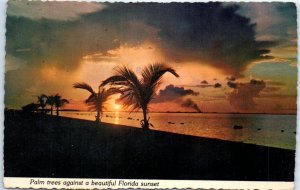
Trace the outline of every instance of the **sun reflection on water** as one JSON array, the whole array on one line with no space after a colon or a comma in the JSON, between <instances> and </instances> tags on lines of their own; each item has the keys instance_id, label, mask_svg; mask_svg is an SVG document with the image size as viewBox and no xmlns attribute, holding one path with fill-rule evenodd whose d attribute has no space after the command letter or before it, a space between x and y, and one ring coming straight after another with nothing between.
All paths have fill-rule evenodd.
<instances>
[{"instance_id":1,"label":"sun reflection on water","mask_svg":"<svg viewBox=\"0 0 300 190\"><path fill-rule=\"evenodd\" d=\"M116 111L115 114L114 124L119 124L119 118L120 120L119 115L119 111Z\"/></svg>"}]
</instances>

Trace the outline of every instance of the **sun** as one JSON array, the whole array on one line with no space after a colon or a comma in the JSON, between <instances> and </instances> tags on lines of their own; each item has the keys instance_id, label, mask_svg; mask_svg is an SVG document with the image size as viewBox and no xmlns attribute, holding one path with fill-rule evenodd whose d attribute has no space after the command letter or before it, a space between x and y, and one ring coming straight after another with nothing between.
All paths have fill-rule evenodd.
<instances>
[{"instance_id":1,"label":"sun","mask_svg":"<svg viewBox=\"0 0 300 190\"><path fill-rule=\"evenodd\" d=\"M114 105L116 106L114 106L116 110L118 110L122 107L120 105L116 104Z\"/></svg>"}]
</instances>

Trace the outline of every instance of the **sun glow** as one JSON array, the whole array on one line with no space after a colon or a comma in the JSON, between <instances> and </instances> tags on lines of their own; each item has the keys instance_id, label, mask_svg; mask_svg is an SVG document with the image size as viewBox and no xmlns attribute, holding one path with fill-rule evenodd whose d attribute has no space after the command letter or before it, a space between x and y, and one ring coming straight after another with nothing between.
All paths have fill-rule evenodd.
<instances>
[{"instance_id":1,"label":"sun glow","mask_svg":"<svg viewBox=\"0 0 300 190\"><path fill-rule=\"evenodd\" d=\"M114 107L117 111L118 110L122 107L120 105L116 104L115 103Z\"/></svg>"}]
</instances>

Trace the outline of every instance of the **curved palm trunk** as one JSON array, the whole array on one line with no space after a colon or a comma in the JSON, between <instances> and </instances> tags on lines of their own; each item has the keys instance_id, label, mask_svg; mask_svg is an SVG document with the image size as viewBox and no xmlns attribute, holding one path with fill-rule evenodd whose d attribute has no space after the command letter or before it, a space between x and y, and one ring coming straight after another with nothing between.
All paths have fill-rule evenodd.
<instances>
[{"instance_id":1,"label":"curved palm trunk","mask_svg":"<svg viewBox=\"0 0 300 190\"><path fill-rule=\"evenodd\" d=\"M147 116L147 109L142 109L143 113L143 119L144 117L143 121L142 128L146 130L149 130L149 122Z\"/></svg>"}]
</instances>

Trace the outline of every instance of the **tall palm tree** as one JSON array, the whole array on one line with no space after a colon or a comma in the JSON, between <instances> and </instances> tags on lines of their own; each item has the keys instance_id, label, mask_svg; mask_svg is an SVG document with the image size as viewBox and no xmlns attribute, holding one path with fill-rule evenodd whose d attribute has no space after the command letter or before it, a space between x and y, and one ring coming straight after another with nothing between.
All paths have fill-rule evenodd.
<instances>
[{"instance_id":1,"label":"tall palm tree","mask_svg":"<svg viewBox=\"0 0 300 190\"><path fill-rule=\"evenodd\" d=\"M85 100L85 102L88 106L89 104L90 110L95 111L97 112L95 118L96 118L96 122L101 122L101 113L102 115L104 108L105 110L105 103L109 98L111 95L122 92L115 88L111 88L108 90L99 86L98 88L98 92L94 91L92 87L88 84L83 82L81 83L77 83L73 84L73 87L76 88L82 89L87 91L90 92L90 96Z\"/></svg>"},{"instance_id":2,"label":"tall palm tree","mask_svg":"<svg viewBox=\"0 0 300 190\"><path fill-rule=\"evenodd\" d=\"M59 116L59 108L64 106L66 104L70 102L66 99L62 99L60 95L58 94L57 93L54 97L54 105L56 109L56 115Z\"/></svg>"},{"instance_id":3,"label":"tall palm tree","mask_svg":"<svg viewBox=\"0 0 300 190\"><path fill-rule=\"evenodd\" d=\"M46 102L49 106L50 104L50 112L52 116L53 114L53 109L55 102L55 97L54 99L55 95L51 95L47 97L47 101Z\"/></svg>"},{"instance_id":4,"label":"tall palm tree","mask_svg":"<svg viewBox=\"0 0 300 190\"><path fill-rule=\"evenodd\" d=\"M123 103L125 107L131 107L132 111L142 109L143 113L143 120L141 121L141 125L143 129L149 129L149 123L150 117L148 117L148 105L155 95L158 88L162 81L161 80L163 75L168 72L172 74L177 77L180 77L173 68L169 67L163 63L155 63L143 68L140 80L137 76L132 70L126 67L120 67L116 68L116 74L108 78L102 82L102 86L109 84L118 88L124 93L121 95L120 99Z\"/></svg>"},{"instance_id":5,"label":"tall palm tree","mask_svg":"<svg viewBox=\"0 0 300 190\"><path fill-rule=\"evenodd\" d=\"M41 108L41 113L45 113L45 108L47 104L47 101L48 97L44 94L39 95L41 96L37 96L38 101L37 102Z\"/></svg>"}]
</instances>

